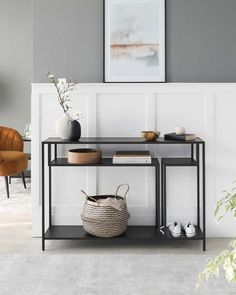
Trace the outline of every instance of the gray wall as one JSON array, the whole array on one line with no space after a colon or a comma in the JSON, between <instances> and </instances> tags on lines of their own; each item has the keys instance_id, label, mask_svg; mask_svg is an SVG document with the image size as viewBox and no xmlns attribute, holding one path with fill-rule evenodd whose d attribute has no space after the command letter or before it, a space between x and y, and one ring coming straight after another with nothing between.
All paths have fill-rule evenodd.
<instances>
[{"instance_id":1,"label":"gray wall","mask_svg":"<svg viewBox=\"0 0 236 295\"><path fill-rule=\"evenodd\" d=\"M236 0L166 0L167 6L167 71L168 81L173 82L236 82L236 19L235 15L236 11Z\"/></svg>"},{"instance_id":2,"label":"gray wall","mask_svg":"<svg viewBox=\"0 0 236 295\"><path fill-rule=\"evenodd\" d=\"M26 123L30 122L30 86L32 75L32 61L31 14L31 0L0 0L0 125L4 125L15 128L21 132L22 132Z\"/></svg>"},{"instance_id":3,"label":"gray wall","mask_svg":"<svg viewBox=\"0 0 236 295\"><path fill-rule=\"evenodd\" d=\"M101 82L103 74L102 62L103 56L103 0L35 0L33 7L33 37L34 73L33 78L34 82L47 82L46 75L47 69L61 77L65 77L82 82Z\"/></svg>"},{"instance_id":4,"label":"gray wall","mask_svg":"<svg viewBox=\"0 0 236 295\"><path fill-rule=\"evenodd\" d=\"M235 15L236 9L236 0L166 0L166 6L167 26L166 30L167 46L167 82L236 82L236 77L236 19ZM46 82L45 72L49 69L57 75L75 79L81 82L102 82L103 78L103 0L34 0L34 67L33 76L34 82Z\"/></svg>"}]
</instances>

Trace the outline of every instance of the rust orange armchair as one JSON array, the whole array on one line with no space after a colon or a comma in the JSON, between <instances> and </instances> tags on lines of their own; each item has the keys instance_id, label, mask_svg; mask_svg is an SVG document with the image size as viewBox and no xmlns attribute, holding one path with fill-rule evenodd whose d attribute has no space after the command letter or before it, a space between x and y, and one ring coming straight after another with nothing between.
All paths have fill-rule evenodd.
<instances>
[{"instance_id":1,"label":"rust orange armchair","mask_svg":"<svg viewBox=\"0 0 236 295\"><path fill-rule=\"evenodd\" d=\"M25 189L26 187L24 176L24 172L27 168L28 164L28 159L27 155L23 151L23 140L21 135L15 130L11 128L0 126L0 176L4 176L6 185L7 196L9 199L9 187L8 176L17 174L21 174L23 181Z\"/></svg>"}]
</instances>

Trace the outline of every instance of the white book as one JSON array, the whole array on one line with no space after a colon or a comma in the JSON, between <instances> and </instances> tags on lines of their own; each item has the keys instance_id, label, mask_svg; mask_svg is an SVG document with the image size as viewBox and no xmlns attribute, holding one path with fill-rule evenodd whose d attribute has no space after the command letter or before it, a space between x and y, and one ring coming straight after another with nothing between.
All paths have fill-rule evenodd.
<instances>
[{"instance_id":1,"label":"white book","mask_svg":"<svg viewBox=\"0 0 236 295\"><path fill-rule=\"evenodd\" d=\"M151 157L141 158L120 158L120 157L118 158L114 157L113 160L113 164L151 164L152 162L152 161Z\"/></svg>"},{"instance_id":2,"label":"white book","mask_svg":"<svg viewBox=\"0 0 236 295\"><path fill-rule=\"evenodd\" d=\"M113 159L125 159L123 160L128 159L151 159L151 156L118 156L115 155L114 154Z\"/></svg>"},{"instance_id":3,"label":"white book","mask_svg":"<svg viewBox=\"0 0 236 295\"><path fill-rule=\"evenodd\" d=\"M151 156L149 152L150 151L118 151L114 154L114 158L151 158Z\"/></svg>"}]
</instances>

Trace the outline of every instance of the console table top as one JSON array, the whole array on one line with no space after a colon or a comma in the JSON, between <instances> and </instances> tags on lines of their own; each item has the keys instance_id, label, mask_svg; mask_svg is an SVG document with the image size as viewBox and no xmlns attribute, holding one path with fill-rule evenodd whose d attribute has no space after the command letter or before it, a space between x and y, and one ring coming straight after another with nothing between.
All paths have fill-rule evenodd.
<instances>
[{"instance_id":1,"label":"console table top","mask_svg":"<svg viewBox=\"0 0 236 295\"><path fill-rule=\"evenodd\" d=\"M194 140L188 141L182 141L166 140L162 137L152 141L147 141L140 137L83 137L78 140L79 141L75 141L64 139L62 139L58 137L50 137L43 141L43 143L48 144L201 144L205 142L202 139L198 137Z\"/></svg>"}]
</instances>

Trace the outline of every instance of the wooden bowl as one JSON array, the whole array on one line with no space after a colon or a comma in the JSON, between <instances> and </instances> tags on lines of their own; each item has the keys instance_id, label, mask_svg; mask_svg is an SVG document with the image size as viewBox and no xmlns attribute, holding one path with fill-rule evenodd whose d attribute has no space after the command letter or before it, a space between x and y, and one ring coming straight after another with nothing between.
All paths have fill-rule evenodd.
<instances>
[{"instance_id":1,"label":"wooden bowl","mask_svg":"<svg viewBox=\"0 0 236 295\"><path fill-rule=\"evenodd\" d=\"M99 163L101 162L102 154L101 150L99 150L88 148L82 148L78 149L72 149L68 151L68 162L74 164L94 164Z\"/></svg>"},{"instance_id":2,"label":"wooden bowl","mask_svg":"<svg viewBox=\"0 0 236 295\"><path fill-rule=\"evenodd\" d=\"M158 138L160 134L160 132L150 131L142 131L141 133L143 138L146 140L150 141L154 140Z\"/></svg>"}]
</instances>

